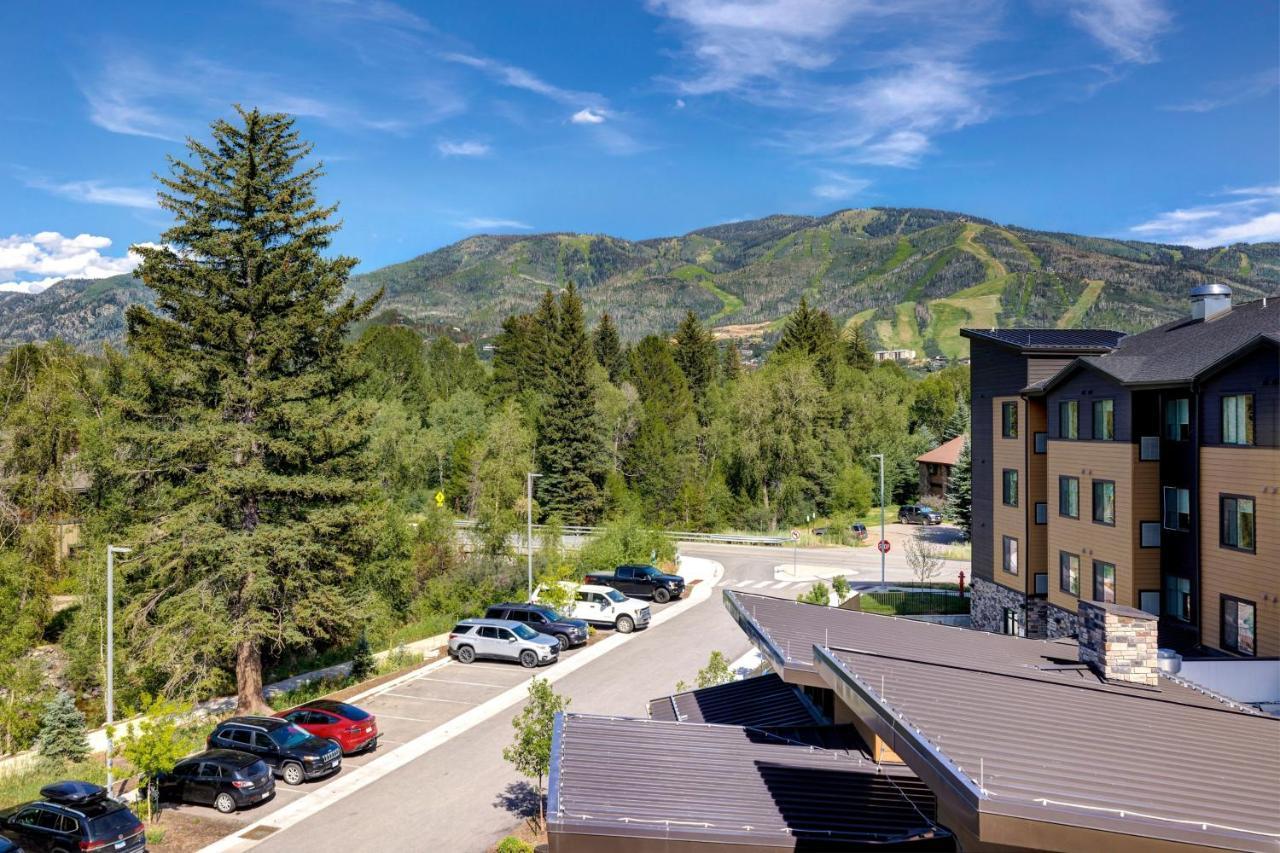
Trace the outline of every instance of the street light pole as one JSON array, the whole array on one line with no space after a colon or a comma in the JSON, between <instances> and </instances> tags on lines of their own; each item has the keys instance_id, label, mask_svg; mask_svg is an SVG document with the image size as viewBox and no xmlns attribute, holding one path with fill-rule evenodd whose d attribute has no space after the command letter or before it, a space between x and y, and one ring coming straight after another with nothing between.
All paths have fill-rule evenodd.
<instances>
[{"instance_id":1,"label":"street light pole","mask_svg":"<svg viewBox=\"0 0 1280 853\"><path fill-rule=\"evenodd\" d=\"M878 547L881 557L881 584L885 583L885 568L886 554L882 543L886 542L885 535L884 470L884 454L872 454L872 457L879 459L879 494L881 538Z\"/></svg>"},{"instance_id":2,"label":"street light pole","mask_svg":"<svg viewBox=\"0 0 1280 853\"><path fill-rule=\"evenodd\" d=\"M534 479L542 476L541 474L527 471L527 538L526 542L527 546L528 600L533 601L533 555L532 532L532 505L533 501L532 488Z\"/></svg>"},{"instance_id":3,"label":"street light pole","mask_svg":"<svg viewBox=\"0 0 1280 853\"><path fill-rule=\"evenodd\" d=\"M113 758L113 747L111 732L114 720L113 687L114 683L114 554L126 554L132 551L130 547L107 545L106 605L106 674L105 713L107 734L106 787L109 796L112 784Z\"/></svg>"}]
</instances>

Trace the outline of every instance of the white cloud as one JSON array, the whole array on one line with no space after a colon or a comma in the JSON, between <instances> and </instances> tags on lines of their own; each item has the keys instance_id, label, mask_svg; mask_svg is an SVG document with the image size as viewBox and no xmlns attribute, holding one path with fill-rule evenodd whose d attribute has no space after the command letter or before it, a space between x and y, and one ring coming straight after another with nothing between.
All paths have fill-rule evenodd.
<instances>
[{"instance_id":1,"label":"white cloud","mask_svg":"<svg viewBox=\"0 0 1280 853\"><path fill-rule=\"evenodd\" d=\"M491 153L491 146L485 143L473 140L461 141L454 141L442 140L437 143L437 149L442 156L449 157L481 157Z\"/></svg>"},{"instance_id":2,"label":"white cloud","mask_svg":"<svg viewBox=\"0 0 1280 853\"><path fill-rule=\"evenodd\" d=\"M1206 87L1203 96L1164 107L1165 110L1174 111L1203 113L1245 102L1273 93L1280 87L1280 69L1272 68L1259 73L1228 81L1216 82Z\"/></svg>"},{"instance_id":3,"label":"white cloud","mask_svg":"<svg viewBox=\"0 0 1280 853\"><path fill-rule=\"evenodd\" d=\"M597 94L566 89L547 82L528 70L496 60L465 53L444 53L440 58L446 61L466 66L482 71L503 85L531 92L561 103L574 105L602 103L604 99Z\"/></svg>"},{"instance_id":4,"label":"white cloud","mask_svg":"<svg viewBox=\"0 0 1280 853\"><path fill-rule=\"evenodd\" d=\"M531 230L533 226L518 220L511 219L484 217L470 217L455 223L460 227L469 230Z\"/></svg>"},{"instance_id":5,"label":"white cloud","mask_svg":"<svg viewBox=\"0 0 1280 853\"><path fill-rule=\"evenodd\" d=\"M1172 26L1172 16L1162 0L1065 0L1064 5L1072 22L1103 45L1119 61L1147 64L1159 60L1155 42Z\"/></svg>"},{"instance_id":6,"label":"white cloud","mask_svg":"<svg viewBox=\"0 0 1280 853\"><path fill-rule=\"evenodd\" d=\"M57 281L68 278L101 278L131 272L142 259L130 250L123 256L112 257L101 253L113 244L109 238L87 234L68 237L56 232L40 232L35 234L0 237L0 291L40 292Z\"/></svg>"},{"instance_id":7,"label":"white cloud","mask_svg":"<svg viewBox=\"0 0 1280 853\"><path fill-rule=\"evenodd\" d=\"M573 114L570 120L576 124L585 124L598 125L606 121L606 115L601 111L585 108Z\"/></svg>"},{"instance_id":8,"label":"white cloud","mask_svg":"<svg viewBox=\"0 0 1280 853\"><path fill-rule=\"evenodd\" d=\"M1266 185L1229 190L1222 194L1232 197L1232 201L1200 205L1164 212L1129 229L1134 234L1146 239L1200 248L1266 241L1280 241L1280 186Z\"/></svg>"},{"instance_id":9,"label":"white cloud","mask_svg":"<svg viewBox=\"0 0 1280 853\"><path fill-rule=\"evenodd\" d=\"M66 198L85 203L109 205L145 209L153 209L158 207L155 190L131 187L109 185L99 180L88 180L61 182L48 181L42 178L29 178L24 181L28 187L43 190Z\"/></svg>"},{"instance_id":10,"label":"white cloud","mask_svg":"<svg viewBox=\"0 0 1280 853\"><path fill-rule=\"evenodd\" d=\"M859 194L872 184L871 180L850 177L836 172L825 171L821 173L823 181L812 189L813 195L819 198L831 200L846 200Z\"/></svg>"},{"instance_id":11,"label":"white cloud","mask_svg":"<svg viewBox=\"0 0 1280 853\"><path fill-rule=\"evenodd\" d=\"M684 109L686 105L685 100L681 98L677 98L674 103L675 109Z\"/></svg>"}]
</instances>

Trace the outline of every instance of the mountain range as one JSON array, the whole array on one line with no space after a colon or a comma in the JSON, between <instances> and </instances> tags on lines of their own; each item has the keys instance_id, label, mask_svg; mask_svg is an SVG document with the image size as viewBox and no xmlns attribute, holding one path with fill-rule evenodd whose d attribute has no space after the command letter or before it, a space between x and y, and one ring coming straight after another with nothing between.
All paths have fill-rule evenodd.
<instances>
[{"instance_id":1,"label":"mountain range","mask_svg":"<svg viewBox=\"0 0 1280 853\"><path fill-rule=\"evenodd\" d=\"M958 336L960 327L1026 326L1097 327L1136 331L1185 315L1188 290L1210 279L1231 285L1238 302L1280 292L1280 242L1204 249L1038 231L951 212L925 209L876 208L841 211L821 217L782 215L703 228L681 236L634 241L609 236L567 233L474 236L397 264L352 277L349 289L359 296L385 291L374 322L402 322L424 331L480 340L492 337L507 314L532 310L544 291L575 283L592 318L608 310L628 339L671 330L688 309L716 328L719 337L769 337L803 296L848 327L859 326L881 348L912 348L922 355L965 356L968 343ZM150 290L128 275L95 280L65 280L38 294L0 293L0 348L57 336L90 350L123 337L123 310L131 303L150 303Z\"/></svg>"}]
</instances>

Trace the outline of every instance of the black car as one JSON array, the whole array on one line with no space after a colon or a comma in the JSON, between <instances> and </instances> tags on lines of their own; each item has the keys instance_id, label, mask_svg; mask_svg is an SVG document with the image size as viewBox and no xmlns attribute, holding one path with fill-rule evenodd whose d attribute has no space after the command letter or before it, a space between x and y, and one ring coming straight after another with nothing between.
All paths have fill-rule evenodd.
<instances>
[{"instance_id":1,"label":"black car","mask_svg":"<svg viewBox=\"0 0 1280 853\"><path fill-rule=\"evenodd\" d=\"M133 853L146 850L144 826L127 806L109 798L105 789L95 784L77 781L64 781L48 785L40 790L42 800L22 804L0 813L0 829L28 853L76 853L82 850L100 850L115 853Z\"/></svg>"},{"instance_id":2,"label":"black car","mask_svg":"<svg viewBox=\"0 0 1280 853\"><path fill-rule=\"evenodd\" d=\"M271 798L275 789L275 780L268 765L256 756L244 751L213 749L180 761L169 773L162 774L158 780L159 793L162 800L212 806L225 815Z\"/></svg>"},{"instance_id":3,"label":"black car","mask_svg":"<svg viewBox=\"0 0 1280 853\"><path fill-rule=\"evenodd\" d=\"M488 607L484 618L508 620L525 623L533 630L556 639L562 652L568 648L586 643L588 638L588 624L585 620L565 618L549 606L533 603L504 603Z\"/></svg>"},{"instance_id":4,"label":"black car","mask_svg":"<svg viewBox=\"0 0 1280 853\"><path fill-rule=\"evenodd\" d=\"M906 524L922 524L933 525L942 523L942 516L938 511L924 505L905 505L899 509L899 522Z\"/></svg>"},{"instance_id":5,"label":"black car","mask_svg":"<svg viewBox=\"0 0 1280 853\"><path fill-rule=\"evenodd\" d=\"M663 573L653 566L641 564L629 564L618 566L613 572L596 572L586 575L584 583L611 587L630 597L650 597L657 603L662 604L674 599L678 599L684 594L685 582L682 576Z\"/></svg>"},{"instance_id":6,"label":"black car","mask_svg":"<svg viewBox=\"0 0 1280 853\"><path fill-rule=\"evenodd\" d=\"M291 786L339 771L342 760L341 750L334 742L316 737L289 721L277 717L244 716L231 718L219 724L207 739L208 749L224 749L245 752L263 760L274 774Z\"/></svg>"}]
</instances>

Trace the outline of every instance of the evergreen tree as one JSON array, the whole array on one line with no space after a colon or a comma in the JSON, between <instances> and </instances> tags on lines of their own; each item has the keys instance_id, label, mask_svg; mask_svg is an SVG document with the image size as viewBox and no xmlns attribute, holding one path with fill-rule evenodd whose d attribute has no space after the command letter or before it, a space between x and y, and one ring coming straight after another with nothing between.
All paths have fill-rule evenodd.
<instances>
[{"instance_id":1,"label":"evergreen tree","mask_svg":"<svg viewBox=\"0 0 1280 853\"><path fill-rule=\"evenodd\" d=\"M491 390L496 398L505 399L518 396L524 393L537 393L543 391L543 361L536 351L540 336L535 318L532 314L511 315L503 320L500 331L494 341Z\"/></svg>"},{"instance_id":2,"label":"evergreen tree","mask_svg":"<svg viewBox=\"0 0 1280 853\"><path fill-rule=\"evenodd\" d=\"M847 364L856 369L870 369L875 364L873 347L860 326L852 326L846 334L844 340L844 356Z\"/></svg>"},{"instance_id":3,"label":"evergreen tree","mask_svg":"<svg viewBox=\"0 0 1280 853\"><path fill-rule=\"evenodd\" d=\"M601 317L593 337L593 348L597 362L606 370L610 382L619 385L625 371L625 357L617 328L607 311Z\"/></svg>"},{"instance_id":4,"label":"evergreen tree","mask_svg":"<svg viewBox=\"0 0 1280 853\"><path fill-rule=\"evenodd\" d=\"M371 676L377 666L367 637L363 632L355 647L350 669L350 676L357 682L365 680Z\"/></svg>"},{"instance_id":5,"label":"evergreen tree","mask_svg":"<svg viewBox=\"0 0 1280 853\"><path fill-rule=\"evenodd\" d=\"M839 334L833 319L826 311L811 308L803 295L800 304L794 312L789 315L775 350L780 355L799 353L811 357L827 385L831 386L835 379L835 365L839 340Z\"/></svg>"},{"instance_id":6,"label":"evergreen tree","mask_svg":"<svg viewBox=\"0 0 1280 853\"><path fill-rule=\"evenodd\" d=\"M950 520L954 521L964 532L966 539L972 539L972 473L970 443L966 438L965 444L956 466L951 469L946 504L946 513Z\"/></svg>"},{"instance_id":7,"label":"evergreen tree","mask_svg":"<svg viewBox=\"0 0 1280 853\"><path fill-rule=\"evenodd\" d=\"M742 365L738 342L732 338L726 341L722 358L721 373L725 381L731 382L737 379L742 371Z\"/></svg>"},{"instance_id":8,"label":"evergreen tree","mask_svg":"<svg viewBox=\"0 0 1280 853\"><path fill-rule=\"evenodd\" d=\"M969 407L962 401L956 408L954 412L942 430L942 437L944 441L950 440L960 435L968 434L970 430L971 413Z\"/></svg>"},{"instance_id":9,"label":"evergreen tree","mask_svg":"<svg viewBox=\"0 0 1280 853\"><path fill-rule=\"evenodd\" d=\"M43 761L56 765L78 762L87 757L89 751L84 714L75 706L72 696L64 690L59 692L45 707L37 743L37 752Z\"/></svg>"},{"instance_id":10,"label":"evergreen tree","mask_svg":"<svg viewBox=\"0 0 1280 853\"><path fill-rule=\"evenodd\" d=\"M548 398L538 422L537 458L542 478L538 481L540 507L546 514L555 514L568 523L590 523L598 518L602 507L601 488L606 477L604 431L597 412L590 379L594 357L586 332L581 301L571 284L563 294L557 309L556 333L551 350L555 370L550 374Z\"/></svg>"},{"instance_id":11,"label":"evergreen tree","mask_svg":"<svg viewBox=\"0 0 1280 853\"><path fill-rule=\"evenodd\" d=\"M675 338L674 358L676 363L684 375L695 400L701 400L716 377L716 347L713 335L701 325L697 317L692 311L688 311L676 331Z\"/></svg>"},{"instance_id":12,"label":"evergreen tree","mask_svg":"<svg viewBox=\"0 0 1280 853\"><path fill-rule=\"evenodd\" d=\"M311 151L287 116L237 108L238 120L212 124L213 144L189 140L190 161L170 157L170 176L161 178L160 203L177 219L157 247L136 247L144 259L136 274L156 293L157 314L135 305L127 313L127 338L137 367L124 401L128 454L123 460L140 521L129 533L139 552L131 568L131 607L126 615L139 668L163 675L165 692L206 692L219 686L228 667L234 670L239 710L265 711L262 693L263 656L348 637L361 605L348 583L357 558L370 549L363 452L371 410L350 393L360 378L344 339L351 324L365 317L381 294L361 304L342 295L355 258L322 256L338 226L330 220L336 208L319 205L314 191L322 166L302 164Z\"/></svg>"}]
</instances>

